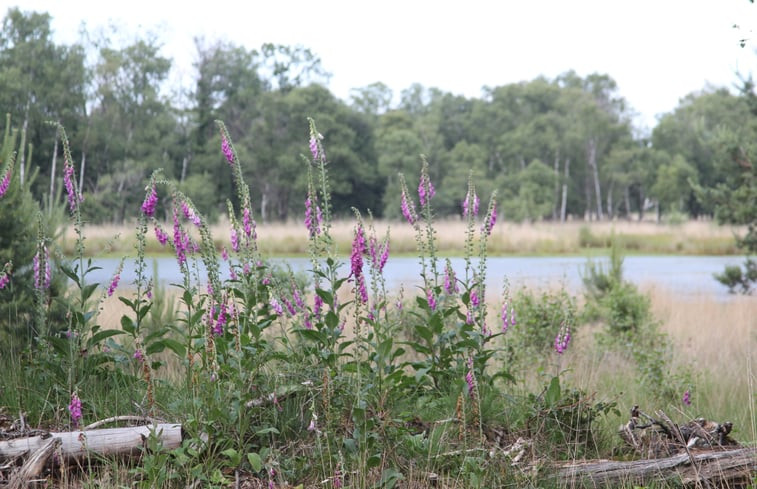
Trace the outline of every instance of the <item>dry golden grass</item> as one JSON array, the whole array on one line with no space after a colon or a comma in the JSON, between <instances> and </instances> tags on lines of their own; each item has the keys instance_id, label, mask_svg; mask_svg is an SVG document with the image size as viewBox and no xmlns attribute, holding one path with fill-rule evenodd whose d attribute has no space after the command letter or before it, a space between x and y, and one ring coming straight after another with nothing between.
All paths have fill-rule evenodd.
<instances>
[{"instance_id":1,"label":"dry golden grass","mask_svg":"<svg viewBox=\"0 0 757 489\"><path fill-rule=\"evenodd\" d=\"M494 229L488 244L489 254L561 254L578 253L587 248L605 248L614 232L627 251L643 253L703 254L731 254L738 253L734 243L734 231L743 233L743 229L717 225L711 221L690 221L680 224L669 224L646 221L584 222L585 221L522 223L500 221ZM307 232L301 222L258 223L258 243L263 254L267 256L307 254ZM133 254L135 241L135 224L84 226L88 255L99 255L104 253L119 254ZM457 218L435 222L438 250L443 254L459 254L464 246L465 223ZM393 254L416 252L415 230L404 221L390 221L380 220L373 223L380 237L390 227ZM354 227L353 219L333 222L332 232L339 253L348 254ZM211 233L218 247L230 247L228 222L222 221L211 226ZM59 242L65 254L73 254L75 238L73 227L65 230ZM148 253L167 252L158 245L151 229L148 234Z\"/></svg>"}]
</instances>

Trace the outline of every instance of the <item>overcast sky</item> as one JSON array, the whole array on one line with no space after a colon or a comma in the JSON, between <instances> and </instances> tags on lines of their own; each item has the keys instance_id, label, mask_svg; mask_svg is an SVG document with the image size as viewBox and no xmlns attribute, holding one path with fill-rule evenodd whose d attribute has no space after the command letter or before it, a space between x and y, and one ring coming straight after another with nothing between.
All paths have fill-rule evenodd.
<instances>
[{"instance_id":1,"label":"overcast sky","mask_svg":"<svg viewBox=\"0 0 757 489\"><path fill-rule=\"evenodd\" d=\"M57 41L67 43L76 41L82 21L90 31L116 25L128 35L153 31L164 42L163 54L174 59L179 78L190 84L195 36L228 41L254 49L266 42L306 46L321 57L323 66L332 76L329 88L336 96L348 100L350 89L381 81L394 89L396 102L400 91L415 82L469 97L479 97L483 86L496 86L532 79L540 75L552 78L572 68L582 76L595 72L610 74L618 84L620 92L639 115L638 125L654 126L657 115L673 110L681 97L710 85L732 87L737 81L736 73L757 75L757 39L751 39L743 50L737 41L744 37L757 36L757 6L746 0L638 0L634 2L605 0L551 1L464 0L455 2L416 0L351 1L249 0L245 2L142 0L112 2L99 0L0 0L0 5L17 3L22 9L50 12Z\"/></svg>"}]
</instances>

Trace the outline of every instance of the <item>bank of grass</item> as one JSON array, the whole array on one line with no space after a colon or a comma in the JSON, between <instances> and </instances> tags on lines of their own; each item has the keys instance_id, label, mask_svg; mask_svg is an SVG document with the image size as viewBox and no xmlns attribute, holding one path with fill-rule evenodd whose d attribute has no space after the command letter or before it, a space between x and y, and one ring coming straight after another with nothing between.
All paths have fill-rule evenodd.
<instances>
[{"instance_id":1,"label":"bank of grass","mask_svg":"<svg viewBox=\"0 0 757 489\"><path fill-rule=\"evenodd\" d=\"M613 234L628 254L730 255L743 253L735 246L734 233L743 233L743 229L718 225L711 221L697 221L693 220L678 224L641 221L590 222L576 221L561 223L548 222L524 223L501 222L494 228L487 245L490 255L572 255L584 254L588 251L600 253L609 248ZM301 222L258 223L258 243L263 257L302 256L307 255L307 231ZM87 241L87 253L93 256L134 254L134 223L121 225L86 225L84 231ZM381 236L386 228L390 228L392 239L392 255L415 255L417 247L413 228L403 221L391 221L378 220L374 225ZM465 230L465 221L448 218L435 223L438 240L438 250L441 255L453 256L459 254ZM351 245L354 221L342 220L332 224L332 234L339 253L348 254ZM230 247L228 222L220 222L210 227L217 248ZM73 229L66 229L59 241L62 252L68 257L74 254L76 236ZM147 253L153 255L168 254L168 250L160 245L151 233L147 243Z\"/></svg>"},{"instance_id":2,"label":"bank of grass","mask_svg":"<svg viewBox=\"0 0 757 489\"><path fill-rule=\"evenodd\" d=\"M616 352L608 352L596 343L595 336L601 325L588 325L579 329L574 342L561 359L560 366L565 369L566 380L577 388L617 402L622 412L621 417L613 416L606 419L603 429L610 430L613 437L618 424L625 422L628 409L634 405L645 407L651 412L657 409L671 409L670 415L679 420L689 419L701 416L720 421L733 421L735 428L734 436L745 442L757 442L757 299L749 296L733 296L725 300L702 294L681 296L648 283L643 290L650 296L653 315L660 325L660 331L669 337L673 345L671 372L685 372L691 379L692 406L684 406L679 399L662 401L645 389L641 382L641 375L629 360ZM120 328L120 318L130 310L120 301L112 296L104 302L99 320L104 329ZM165 380L176 380L182 375L167 355L167 364L159 373ZM531 369L527 383L536 387L542 379L538 372ZM175 301L174 309L178 309L178 297L169 291L166 300ZM345 334L351 336L351 325L346 325ZM498 312L492 306L490 313L495 318Z\"/></svg>"}]
</instances>

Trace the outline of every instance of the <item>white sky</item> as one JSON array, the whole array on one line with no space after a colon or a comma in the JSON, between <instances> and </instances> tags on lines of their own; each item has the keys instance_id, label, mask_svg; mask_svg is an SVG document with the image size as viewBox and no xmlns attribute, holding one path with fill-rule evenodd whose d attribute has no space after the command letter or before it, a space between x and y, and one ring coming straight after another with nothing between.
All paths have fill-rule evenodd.
<instances>
[{"instance_id":1,"label":"white sky","mask_svg":"<svg viewBox=\"0 0 757 489\"><path fill-rule=\"evenodd\" d=\"M488 0L445 1L409 0L362 1L358 0L258 0L238 1L127 0L115 2L99 0L0 0L0 12L3 16L8 5L18 4L22 10L46 11L53 16L53 28L58 42L75 42L82 21L90 31L113 24L128 34L152 31L164 42L163 54L174 59L183 83L190 84L194 52L193 36L202 35L208 40L221 39L253 49L265 42L306 46L321 57L324 68L333 75L329 87L336 96L348 100L350 89L382 81L394 90L396 102L400 91L415 82L469 97L480 96L482 86L496 86L532 79L542 74L550 78L573 68L581 77L593 72L608 73L619 84L619 92L639 114L637 124L652 128L658 115L673 110L682 96L710 85L732 87L737 81L736 72L757 75L757 6L745 0L638 0L633 2L606 0ZM752 36L745 49L739 48L738 39Z\"/></svg>"}]
</instances>

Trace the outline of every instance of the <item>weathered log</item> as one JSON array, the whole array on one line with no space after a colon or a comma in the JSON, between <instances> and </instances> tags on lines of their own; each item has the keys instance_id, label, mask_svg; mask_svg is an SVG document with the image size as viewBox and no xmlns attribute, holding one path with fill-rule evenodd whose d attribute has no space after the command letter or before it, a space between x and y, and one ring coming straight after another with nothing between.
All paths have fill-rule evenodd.
<instances>
[{"instance_id":1,"label":"weathered log","mask_svg":"<svg viewBox=\"0 0 757 489\"><path fill-rule=\"evenodd\" d=\"M614 486L621 484L634 484L645 485L653 481L672 480L690 486L741 487L745 487L751 479L757 475L757 446L726 450L696 451L675 455L670 457L623 462L605 460L574 463L557 467L556 475L563 484L578 485L583 483L591 487Z\"/></svg>"},{"instance_id":2,"label":"weathered log","mask_svg":"<svg viewBox=\"0 0 757 489\"><path fill-rule=\"evenodd\" d=\"M11 474L8 489L21 489L27 487L27 483L32 479L39 476L48 460L60 444L60 439L50 437L24 462L23 466L16 470Z\"/></svg>"},{"instance_id":3,"label":"weathered log","mask_svg":"<svg viewBox=\"0 0 757 489\"><path fill-rule=\"evenodd\" d=\"M182 441L182 426L178 424L159 424L128 427L67 432L52 432L48 434L8 440L4 441L0 440L0 460L26 456L35 452L52 438L60 440L60 454L65 460L78 459L93 455L106 457L117 456L131 456L138 455L153 432L159 439L164 449L171 449L178 448Z\"/></svg>"}]
</instances>

